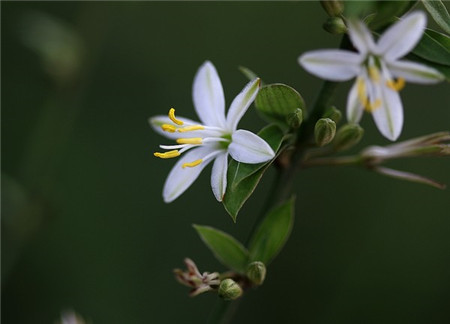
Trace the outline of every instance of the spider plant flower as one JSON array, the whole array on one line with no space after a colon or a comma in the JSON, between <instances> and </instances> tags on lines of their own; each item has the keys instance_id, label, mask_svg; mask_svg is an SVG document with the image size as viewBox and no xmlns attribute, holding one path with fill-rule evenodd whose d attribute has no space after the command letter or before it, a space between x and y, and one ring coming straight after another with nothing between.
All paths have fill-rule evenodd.
<instances>
[{"instance_id":1,"label":"spider plant flower","mask_svg":"<svg viewBox=\"0 0 450 324\"><path fill-rule=\"evenodd\" d=\"M403 109L401 100L398 92L404 87L406 81L427 84L435 83L443 80L443 75L434 69L418 63L400 59L414 48L422 36L426 25L426 15L421 12L415 12L406 16L386 30L375 43L370 31L362 21L348 21L348 32L351 40L358 53L344 50L320 50L308 52L299 57L299 63L309 72L324 79L335 81L345 81L356 77L356 80L349 93L347 101L347 120L352 123L359 123L364 110L371 113L378 128L382 135L394 142L399 136L403 125Z\"/></svg>"},{"instance_id":2,"label":"spider plant flower","mask_svg":"<svg viewBox=\"0 0 450 324\"><path fill-rule=\"evenodd\" d=\"M160 145L160 148L168 151L154 153L155 156L163 159L177 157L182 155L170 172L163 188L163 200L168 203L176 199L194 182L201 172L210 162L214 161L212 169L211 182L212 190L217 200L221 202L225 194L227 182L228 154L238 162L254 164L268 161L275 157L275 153L266 141L250 131L237 129L238 123L256 97L260 87L260 80L256 79L248 83L232 102L227 115L225 117L225 99L220 79L216 70L212 63L207 61L199 69L195 77L193 85L193 101L198 116L201 122L192 121L186 118L176 117L174 108L170 108L168 116L156 116L150 119L150 123L156 132L176 141L176 145Z\"/></svg>"},{"instance_id":3,"label":"spider plant flower","mask_svg":"<svg viewBox=\"0 0 450 324\"><path fill-rule=\"evenodd\" d=\"M184 285L192 288L192 289L189 295L192 297L196 296L204 292L210 291L216 289L220 285L219 273L215 272L211 273L205 272L202 275L199 271L195 263L191 259L187 258L184 261L188 271L184 271L180 269L175 269L174 272L177 281Z\"/></svg>"}]
</instances>

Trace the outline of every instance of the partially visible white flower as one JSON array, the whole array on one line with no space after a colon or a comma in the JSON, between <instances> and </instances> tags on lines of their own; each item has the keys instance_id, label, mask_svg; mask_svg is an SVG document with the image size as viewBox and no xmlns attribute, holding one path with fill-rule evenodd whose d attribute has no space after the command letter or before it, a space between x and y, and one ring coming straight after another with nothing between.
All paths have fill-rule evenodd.
<instances>
[{"instance_id":1,"label":"partially visible white flower","mask_svg":"<svg viewBox=\"0 0 450 324\"><path fill-rule=\"evenodd\" d=\"M350 38L358 53L342 50L320 50L308 52L299 57L299 63L309 72L324 79L335 81L345 81L356 77L356 81L350 91L347 101L347 119L353 123L359 123L364 109L372 114L375 122L380 132L387 138L393 141L400 135L403 124L403 109L401 100L398 92L403 88L405 81L428 84L442 81L444 76L434 69L414 62L399 59L411 51L416 45L422 36L426 25L426 15L420 11L408 15L385 31L376 43L366 25L360 21L348 21L348 30Z\"/></svg>"},{"instance_id":2,"label":"partially visible white flower","mask_svg":"<svg viewBox=\"0 0 450 324\"><path fill-rule=\"evenodd\" d=\"M237 130L238 123L258 93L260 85L260 79L256 79L248 83L232 102L226 117L225 114L225 101L221 82L215 68L211 62L207 61L199 69L195 77L193 87L193 100L196 111L201 123L184 118L175 117L175 109L170 109L168 116L157 116L150 118L150 123L154 130L166 137L176 140L177 145L160 145L161 149L170 150L164 153L155 153L155 156L162 158L170 158L177 157L186 152L178 161L170 172L163 189L163 198L165 202L171 202L181 195L196 179L207 164L214 160L212 169L211 182L212 190L217 200L221 202L225 194L227 183L228 153L238 162L255 164L268 161L276 155L269 144L257 135L247 130Z\"/></svg>"}]
</instances>

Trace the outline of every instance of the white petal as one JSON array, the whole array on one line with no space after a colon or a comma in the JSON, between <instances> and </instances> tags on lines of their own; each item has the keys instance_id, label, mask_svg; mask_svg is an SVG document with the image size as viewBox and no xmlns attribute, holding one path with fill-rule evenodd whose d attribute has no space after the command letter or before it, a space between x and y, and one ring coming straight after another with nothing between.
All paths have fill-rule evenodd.
<instances>
[{"instance_id":1,"label":"white petal","mask_svg":"<svg viewBox=\"0 0 450 324\"><path fill-rule=\"evenodd\" d=\"M232 134L232 141L228 148L228 152L236 161L240 162L253 164L258 163L265 162L271 159L275 156L274 152L267 142L261 138L257 135L249 131L243 130L238 130Z\"/></svg>"},{"instance_id":2,"label":"white petal","mask_svg":"<svg viewBox=\"0 0 450 324\"><path fill-rule=\"evenodd\" d=\"M395 60L409 53L416 45L422 36L426 25L426 15L422 12L418 11L407 16L386 30L379 39L377 46L377 50L378 54L384 54L385 60L390 61Z\"/></svg>"},{"instance_id":3,"label":"white petal","mask_svg":"<svg viewBox=\"0 0 450 324\"><path fill-rule=\"evenodd\" d=\"M164 124L168 124L173 125L173 123L167 115L160 115L149 118L149 123L153 130L163 136L172 139L174 139L182 137L202 137L200 136L199 135L199 131L197 131L186 133L188 132L182 134L180 133L173 133L167 132L162 130L161 126ZM183 117L179 117L177 116L176 118L188 124L195 125L199 124L199 123Z\"/></svg>"},{"instance_id":4,"label":"white petal","mask_svg":"<svg viewBox=\"0 0 450 324\"><path fill-rule=\"evenodd\" d=\"M390 71L395 77L401 77L408 81L416 83L430 84L439 82L444 80L444 76L440 72L435 69L422 64L404 60L399 61L395 61L387 64Z\"/></svg>"},{"instance_id":5,"label":"white petal","mask_svg":"<svg viewBox=\"0 0 450 324\"><path fill-rule=\"evenodd\" d=\"M166 203L171 202L180 196L197 178L203 169L212 160L209 159L194 167L181 168L184 163L192 162L203 158L210 153L214 152L214 148L210 146L203 146L191 150L186 153L179 159L170 172L166 180L163 190L163 198Z\"/></svg>"},{"instance_id":6,"label":"white petal","mask_svg":"<svg viewBox=\"0 0 450 324\"><path fill-rule=\"evenodd\" d=\"M358 95L358 80L356 80L349 93L347 101L347 120L351 123L358 123L361 119L364 109L364 108Z\"/></svg>"},{"instance_id":7,"label":"white petal","mask_svg":"<svg viewBox=\"0 0 450 324\"><path fill-rule=\"evenodd\" d=\"M226 191L227 183L228 153L224 152L225 153L220 154L216 157L212 168L211 181L211 185L214 195L219 202L222 201Z\"/></svg>"},{"instance_id":8,"label":"white petal","mask_svg":"<svg viewBox=\"0 0 450 324\"><path fill-rule=\"evenodd\" d=\"M384 136L394 142L399 136L401 132L403 124L403 109L401 100L399 94L395 91L389 88L382 83L378 88L377 94L381 100L381 106L373 111L372 114L377 127L382 134Z\"/></svg>"},{"instance_id":9,"label":"white petal","mask_svg":"<svg viewBox=\"0 0 450 324\"><path fill-rule=\"evenodd\" d=\"M249 82L240 93L236 96L231 105L226 119L228 129L232 132L236 129L238 123L256 97L259 90L260 84L260 80L259 78Z\"/></svg>"},{"instance_id":10,"label":"white petal","mask_svg":"<svg viewBox=\"0 0 450 324\"><path fill-rule=\"evenodd\" d=\"M308 52L299 57L299 62L302 67L309 72L321 78L333 81L343 81L351 79L360 73L361 69L360 65L363 58L358 54L349 51L337 50L319 50Z\"/></svg>"},{"instance_id":11,"label":"white petal","mask_svg":"<svg viewBox=\"0 0 450 324\"><path fill-rule=\"evenodd\" d=\"M212 63L207 60L199 69L195 77L193 85L193 101L197 114L202 122L206 125L210 126L225 127L225 102L223 90L220 79L216 70Z\"/></svg>"},{"instance_id":12,"label":"white petal","mask_svg":"<svg viewBox=\"0 0 450 324\"><path fill-rule=\"evenodd\" d=\"M371 33L363 22L359 21L354 21L350 20L348 23L348 32L353 45L363 55L373 51L375 47L375 44Z\"/></svg>"}]
</instances>

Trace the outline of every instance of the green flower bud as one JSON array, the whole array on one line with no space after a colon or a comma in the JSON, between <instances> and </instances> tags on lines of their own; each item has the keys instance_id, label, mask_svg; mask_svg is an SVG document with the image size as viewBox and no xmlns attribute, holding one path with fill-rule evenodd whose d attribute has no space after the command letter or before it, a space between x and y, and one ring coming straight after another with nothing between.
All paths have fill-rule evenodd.
<instances>
[{"instance_id":1,"label":"green flower bud","mask_svg":"<svg viewBox=\"0 0 450 324\"><path fill-rule=\"evenodd\" d=\"M348 149L359 143L363 136L364 132L363 128L356 124L346 124L339 129L334 140L333 144L336 151L340 151Z\"/></svg>"},{"instance_id":2,"label":"green flower bud","mask_svg":"<svg viewBox=\"0 0 450 324\"><path fill-rule=\"evenodd\" d=\"M265 264L259 261L255 261L255 262L250 263L247 269L247 276L253 284L257 285L261 285L264 282L266 274L266 269Z\"/></svg>"},{"instance_id":3,"label":"green flower bud","mask_svg":"<svg viewBox=\"0 0 450 324\"><path fill-rule=\"evenodd\" d=\"M347 29L347 28L342 18L338 17L329 17L323 25L324 30L332 34L337 35L346 33Z\"/></svg>"},{"instance_id":4,"label":"green flower bud","mask_svg":"<svg viewBox=\"0 0 450 324\"><path fill-rule=\"evenodd\" d=\"M338 16L342 13L344 8L343 4L341 0L321 0L320 2L322 6L329 16L334 17L334 16Z\"/></svg>"},{"instance_id":5,"label":"green flower bud","mask_svg":"<svg viewBox=\"0 0 450 324\"><path fill-rule=\"evenodd\" d=\"M329 118L322 118L317 121L317 122L315 126L314 134L316 143L318 146L323 146L331 142L333 139L336 133L336 123L332 120Z\"/></svg>"},{"instance_id":6,"label":"green flower bud","mask_svg":"<svg viewBox=\"0 0 450 324\"><path fill-rule=\"evenodd\" d=\"M286 119L287 123L292 129L296 129L299 128L302 123L303 119L303 111L299 108L297 108L294 112L287 115Z\"/></svg>"},{"instance_id":7,"label":"green flower bud","mask_svg":"<svg viewBox=\"0 0 450 324\"><path fill-rule=\"evenodd\" d=\"M328 118L332 119L337 125L339 123L342 117L342 115L341 111L336 108L335 106L332 106L326 110L323 116L323 118Z\"/></svg>"},{"instance_id":8,"label":"green flower bud","mask_svg":"<svg viewBox=\"0 0 450 324\"><path fill-rule=\"evenodd\" d=\"M234 300L238 298L242 295L243 292L241 287L233 280L228 278L221 281L218 291L218 296L226 300Z\"/></svg>"}]
</instances>

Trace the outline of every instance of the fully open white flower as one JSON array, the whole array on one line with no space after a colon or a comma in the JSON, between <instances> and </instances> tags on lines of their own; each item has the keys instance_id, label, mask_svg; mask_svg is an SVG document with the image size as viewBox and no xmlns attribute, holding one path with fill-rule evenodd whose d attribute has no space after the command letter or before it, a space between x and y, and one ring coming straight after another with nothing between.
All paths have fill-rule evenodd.
<instances>
[{"instance_id":1,"label":"fully open white flower","mask_svg":"<svg viewBox=\"0 0 450 324\"><path fill-rule=\"evenodd\" d=\"M342 50L321 50L308 52L299 57L299 63L309 72L324 79L335 81L345 81L356 77L356 81L350 91L347 102L347 118L349 122L358 123L364 110L372 113L375 122L379 130L384 136L393 141L400 135L403 124L403 107L398 91L403 88L405 81L428 84L443 81L443 76L435 69L413 62L400 59L414 48L422 36L426 25L426 15L421 12L413 12L392 26L383 33L376 43L367 27L360 21L348 21L348 32L351 40L358 53Z\"/></svg>"},{"instance_id":2,"label":"fully open white flower","mask_svg":"<svg viewBox=\"0 0 450 324\"><path fill-rule=\"evenodd\" d=\"M181 195L196 179L207 164L214 160L211 178L211 184L214 195L218 201L222 201L226 190L227 183L228 153L239 162L254 164L265 162L273 158L275 154L269 144L257 135L247 130L237 130L238 123L258 93L260 85L260 80L256 79L248 83L233 101L225 117L225 99L220 79L215 68L211 62L207 61L199 69L195 77L193 87L193 100L196 111L201 123L184 118L175 117L175 109L170 109L168 116L157 116L150 118L150 123L157 132L169 138L176 140L177 145L161 145L160 147L169 151L162 153L155 153L155 156L162 158L171 158L179 156L186 152L177 162L169 174L163 189L163 198L165 202L171 202Z\"/></svg>"}]
</instances>

